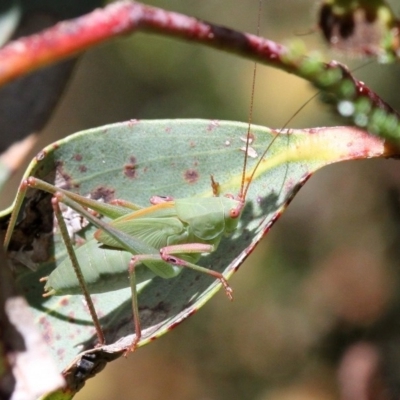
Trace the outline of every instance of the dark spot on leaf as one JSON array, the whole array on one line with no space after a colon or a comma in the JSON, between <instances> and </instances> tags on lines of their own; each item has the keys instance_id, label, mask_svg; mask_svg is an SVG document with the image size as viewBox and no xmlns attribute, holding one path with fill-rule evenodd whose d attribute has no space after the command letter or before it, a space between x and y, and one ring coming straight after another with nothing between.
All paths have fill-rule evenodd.
<instances>
[{"instance_id":1,"label":"dark spot on leaf","mask_svg":"<svg viewBox=\"0 0 400 400\"><path fill-rule=\"evenodd\" d=\"M82 174L83 173L87 172L87 167L85 165L81 165L79 166L79 170Z\"/></svg>"},{"instance_id":2,"label":"dark spot on leaf","mask_svg":"<svg viewBox=\"0 0 400 400\"><path fill-rule=\"evenodd\" d=\"M184 175L184 179L189 183L191 184L197 182L199 178L199 175L197 171L192 169L190 169L186 171Z\"/></svg>"},{"instance_id":3,"label":"dark spot on leaf","mask_svg":"<svg viewBox=\"0 0 400 400\"><path fill-rule=\"evenodd\" d=\"M69 190L73 187L78 187L79 185L73 183L73 181L71 175L65 172L64 167L64 162L63 162L59 160L56 163L56 169L59 176L59 181L57 182L57 186L65 190Z\"/></svg>"},{"instance_id":4,"label":"dark spot on leaf","mask_svg":"<svg viewBox=\"0 0 400 400\"><path fill-rule=\"evenodd\" d=\"M129 178L131 179L136 178L136 165L134 164L126 164L124 167L124 175Z\"/></svg>"},{"instance_id":5,"label":"dark spot on leaf","mask_svg":"<svg viewBox=\"0 0 400 400\"><path fill-rule=\"evenodd\" d=\"M65 353L65 349L58 349L57 352L58 357L63 357Z\"/></svg>"},{"instance_id":6,"label":"dark spot on leaf","mask_svg":"<svg viewBox=\"0 0 400 400\"><path fill-rule=\"evenodd\" d=\"M114 199L115 197L115 189L106 187L104 186L100 186L96 188L90 193L92 199L97 200L101 199L105 202L107 203Z\"/></svg>"},{"instance_id":7,"label":"dark spot on leaf","mask_svg":"<svg viewBox=\"0 0 400 400\"><path fill-rule=\"evenodd\" d=\"M66 297L62 299L61 302L61 306L68 306L69 302L69 298L67 297Z\"/></svg>"},{"instance_id":8,"label":"dark spot on leaf","mask_svg":"<svg viewBox=\"0 0 400 400\"><path fill-rule=\"evenodd\" d=\"M130 156L129 159L129 163L124 165L124 175L129 178L132 179L137 177L137 160L135 156Z\"/></svg>"},{"instance_id":9,"label":"dark spot on leaf","mask_svg":"<svg viewBox=\"0 0 400 400\"><path fill-rule=\"evenodd\" d=\"M39 324L41 327L41 331L44 332L44 338L46 342L48 345L52 344L52 343L54 339L53 334L52 325L46 317L41 317L39 320Z\"/></svg>"},{"instance_id":10,"label":"dark spot on leaf","mask_svg":"<svg viewBox=\"0 0 400 400\"><path fill-rule=\"evenodd\" d=\"M77 154L74 156L74 160L79 162L82 161L83 158L81 154L77 153L79 154Z\"/></svg>"}]
</instances>

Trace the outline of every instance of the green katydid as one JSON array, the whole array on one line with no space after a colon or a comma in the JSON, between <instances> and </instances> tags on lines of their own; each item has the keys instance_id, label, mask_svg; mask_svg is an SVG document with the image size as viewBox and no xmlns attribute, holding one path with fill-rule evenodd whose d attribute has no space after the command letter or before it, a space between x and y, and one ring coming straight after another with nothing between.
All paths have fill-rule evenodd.
<instances>
[{"instance_id":1,"label":"green katydid","mask_svg":"<svg viewBox=\"0 0 400 400\"><path fill-rule=\"evenodd\" d=\"M86 266L89 250L94 246L98 252L98 242L112 248L126 251L115 251L103 250L107 257L120 257L118 266L122 269L113 273L125 271L125 277L129 264L136 334L131 349L135 347L140 338L141 330L139 323L135 289L137 280L134 273L136 264L140 261L157 275L166 278L172 278L180 272L182 267L189 267L208 274L220 280L225 287L227 295L231 298L231 289L221 274L196 264L202 253L208 253L215 250L224 234L232 232L238 224L246 195L245 184L245 176L243 175L242 189L236 198L231 197L187 198L174 200L155 196L150 207L143 208L121 201L114 205L98 202L56 187L44 181L31 177L23 181L16 204L21 205L27 189L37 188L54 194L53 206L69 256L49 277L46 286L54 294L78 293L82 289L97 330L100 343L104 343L104 337L89 293L115 289L121 286L120 280L114 286L108 278L106 290L101 280L104 276L103 268L116 263L112 261L105 265L97 264L99 269L94 276L90 276L86 268L81 274L79 264ZM72 247L62 214L59 208L59 201L71 207L99 229L94 238L74 251ZM19 212L17 206L10 221L5 241L7 248ZM80 290L76 278L68 279L68 272L73 266L76 270L81 287ZM108 224L83 207L89 208L111 219ZM144 268L139 268L139 275L145 275ZM217 184L213 183L214 191L217 192ZM122 283L126 286L129 282L125 279Z\"/></svg>"}]
</instances>

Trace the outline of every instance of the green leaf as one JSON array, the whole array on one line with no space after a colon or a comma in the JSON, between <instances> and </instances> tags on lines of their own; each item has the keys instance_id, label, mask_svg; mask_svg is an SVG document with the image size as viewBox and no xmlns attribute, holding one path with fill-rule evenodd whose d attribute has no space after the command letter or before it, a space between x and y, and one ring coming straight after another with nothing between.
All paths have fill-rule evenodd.
<instances>
[{"instance_id":1,"label":"green leaf","mask_svg":"<svg viewBox=\"0 0 400 400\"><path fill-rule=\"evenodd\" d=\"M25 177L34 175L65 189L106 202L112 199L124 199L146 207L152 195L166 195L178 198L193 196L212 196L210 174L218 182L222 193L237 194L241 181L247 124L233 122L196 120L171 120L137 121L133 120L78 133L45 148L28 167ZM18 270L18 281L26 295L39 327L68 379L70 388L76 389L98 370L98 366L119 355L131 344L133 331L130 288L92 295L109 345L91 350L97 343L94 328L81 295L43 298L43 285L38 280L50 273L65 256L65 248L59 235L53 233L53 216L50 201L51 196L30 188L10 246L10 256ZM223 238L218 250L201 258L200 265L220 271L228 278L234 273L261 238L265 235L303 184L317 169L334 162L351 159L385 156L389 155L381 140L354 128L339 127L279 132L257 126L251 128L253 137L248 154L247 178L265 150L272 144L259 166L249 189L245 207L238 230L231 237ZM140 345L144 345L170 330L196 311L220 289L218 282L208 276L189 270L185 270L174 279L154 278L139 287L139 305L143 334ZM80 364L82 357L77 354L85 350L94 358L93 366L82 371ZM88 225L79 234L78 242L91 238L94 230ZM37 272L19 264L19 260L31 267L38 263ZM8 217L9 209L2 217Z\"/></svg>"}]
</instances>

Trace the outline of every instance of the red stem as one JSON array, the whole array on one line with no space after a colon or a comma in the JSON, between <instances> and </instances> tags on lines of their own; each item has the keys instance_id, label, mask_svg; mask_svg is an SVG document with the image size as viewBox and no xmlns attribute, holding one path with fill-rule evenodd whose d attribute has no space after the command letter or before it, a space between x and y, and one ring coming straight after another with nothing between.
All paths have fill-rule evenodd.
<instances>
[{"instance_id":1,"label":"red stem","mask_svg":"<svg viewBox=\"0 0 400 400\"><path fill-rule=\"evenodd\" d=\"M120 1L76 19L59 23L53 27L38 34L17 40L0 49L0 86L22 75L44 66L74 55L88 48L112 38L133 32L137 30L155 32L204 44L208 46L238 54L245 57L286 71L302 77L310 81L319 88L323 88L341 98L338 85L332 85L324 88L318 81L318 77L305 73L299 66L308 58L304 57L292 58L287 48L277 43L251 34L243 33L227 28L204 22L188 16L134 2ZM395 111L363 83L355 79L345 66L336 62L327 63L319 63L323 70L339 70L342 77L353 83L355 90L354 98L367 97L373 108L378 108L400 118Z\"/></svg>"}]
</instances>

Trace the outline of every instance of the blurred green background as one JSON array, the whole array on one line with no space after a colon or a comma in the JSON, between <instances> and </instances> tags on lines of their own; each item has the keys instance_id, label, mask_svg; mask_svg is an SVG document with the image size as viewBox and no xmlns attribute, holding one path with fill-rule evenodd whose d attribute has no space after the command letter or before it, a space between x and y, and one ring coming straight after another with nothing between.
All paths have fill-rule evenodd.
<instances>
[{"instance_id":1,"label":"blurred green background","mask_svg":"<svg viewBox=\"0 0 400 400\"><path fill-rule=\"evenodd\" d=\"M316 174L303 188L274 228L230 282L236 294L231 304L221 292L193 317L166 336L132 354L128 359L119 359L90 381L76 398L101 400L112 398L151 400L160 398L177 400L252 399L260 400L364 398L356 393L399 387L400 354L400 329L396 325L400 311L397 293L399 282L399 197L398 192L399 172L393 159L343 163L330 167ZM88 128L133 118L203 118L248 121L253 63L225 53L155 35L138 33L89 51L81 58L67 92L41 138L37 150L60 137ZM315 29L317 6L312 0L263 0L261 35L286 44L293 40L304 40L308 48L324 51L326 60L337 58L357 68L364 60L349 60L328 51ZM275 128L282 127L292 115L315 91L305 82L286 73L258 66L253 118L254 123ZM145 2L240 30L256 33L258 0L171 0ZM356 76L363 80L395 108L399 110L398 67L371 64L357 71ZM288 126L297 128L342 124L326 107L314 99Z\"/></svg>"}]
</instances>

